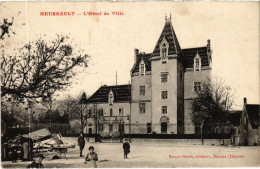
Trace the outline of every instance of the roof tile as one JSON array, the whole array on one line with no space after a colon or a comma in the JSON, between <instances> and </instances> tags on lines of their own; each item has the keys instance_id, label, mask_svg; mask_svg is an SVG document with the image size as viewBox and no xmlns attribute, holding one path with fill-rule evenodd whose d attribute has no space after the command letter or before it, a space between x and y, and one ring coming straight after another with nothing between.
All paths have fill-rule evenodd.
<instances>
[{"instance_id":1,"label":"roof tile","mask_svg":"<svg viewBox=\"0 0 260 169\"><path fill-rule=\"evenodd\" d=\"M108 101L108 96L111 89L114 95L114 102L120 101L121 103L123 101L127 102L131 100L131 85L129 84L130 85L125 85L107 86L103 86L98 89L88 100L87 98L87 103L103 102L107 103Z\"/></svg>"},{"instance_id":2,"label":"roof tile","mask_svg":"<svg viewBox=\"0 0 260 169\"><path fill-rule=\"evenodd\" d=\"M250 123L253 129L257 129L260 125L260 105L254 104L248 104L246 105L247 115L248 113Z\"/></svg>"}]
</instances>

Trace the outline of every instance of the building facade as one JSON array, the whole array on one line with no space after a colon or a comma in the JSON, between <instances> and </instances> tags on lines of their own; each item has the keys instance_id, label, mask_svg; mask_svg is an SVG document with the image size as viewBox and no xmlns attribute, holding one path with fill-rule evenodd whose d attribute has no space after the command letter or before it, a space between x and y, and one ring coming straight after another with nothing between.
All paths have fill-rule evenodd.
<instances>
[{"instance_id":1,"label":"building facade","mask_svg":"<svg viewBox=\"0 0 260 169\"><path fill-rule=\"evenodd\" d=\"M251 146L260 145L260 105L256 104L247 104L247 100L248 99L244 98L244 103L242 112L240 120L240 135L239 144L243 146Z\"/></svg>"},{"instance_id":2,"label":"building facade","mask_svg":"<svg viewBox=\"0 0 260 169\"><path fill-rule=\"evenodd\" d=\"M165 24L152 53L139 52L139 50L135 48L134 60L134 64L131 70L131 84L127 96L128 100L120 100L118 97L111 106L117 107L123 107L129 114L129 119L130 127L129 132L132 134L191 134L195 133L196 127L192 123L190 116L191 110L191 101L201 89L201 83L205 80L211 77L212 62L210 40L208 42L205 46L201 47L184 49L181 48L171 22L171 18L165 18ZM115 91L112 86L106 86L109 90L104 91L105 102L98 102L98 106L108 109L111 107L109 97L112 92L115 96ZM105 87L102 87L88 99L88 103L93 103L93 100L99 100L97 93ZM126 93L119 93L123 96ZM116 87L121 88L121 85ZM124 91L120 89L119 91Z\"/></svg>"},{"instance_id":3,"label":"building facade","mask_svg":"<svg viewBox=\"0 0 260 169\"><path fill-rule=\"evenodd\" d=\"M124 85L108 86L104 85L99 88L87 101L87 116L86 121L85 132L89 134L99 134L104 137L118 137L123 134L128 134L130 129L129 126L130 121L131 105L131 85Z\"/></svg>"}]
</instances>

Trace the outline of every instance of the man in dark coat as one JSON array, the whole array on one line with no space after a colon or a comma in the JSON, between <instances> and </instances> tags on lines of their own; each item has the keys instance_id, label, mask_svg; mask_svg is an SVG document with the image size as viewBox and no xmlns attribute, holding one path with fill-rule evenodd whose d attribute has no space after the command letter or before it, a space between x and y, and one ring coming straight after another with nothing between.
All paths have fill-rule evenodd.
<instances>
[{"instance_id":1,"label":"man in dark coat","mask_svg":"<svg viewBox=\"0 0 260 169\"><path fill-rule=\"evenodd\" d=\"M124 159L125 159L129 158L127 156L129 152L130 154L130 145L127 139L126 138L124 144L123 142L124 155Z\"/></svg>"},{"instance_id":2,"label":"man in dark coat","mask_svg":"<svg viewBox=\"0 0 260 169\"><path fill-rule=\"evenodd\" d=\"M85 142L84 138L83 133L80 133L80 136L78 138L78 145L80 148L80 157L83 157L82 152L84 148L85 144Z\"/></svg>"}]
</instances>

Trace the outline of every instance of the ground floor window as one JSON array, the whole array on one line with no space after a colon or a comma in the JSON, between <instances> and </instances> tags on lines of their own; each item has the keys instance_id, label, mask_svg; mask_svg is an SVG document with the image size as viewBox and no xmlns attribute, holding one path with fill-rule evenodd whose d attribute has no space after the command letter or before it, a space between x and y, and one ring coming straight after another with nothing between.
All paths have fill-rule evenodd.
<instances>
[{"instance_id":1,"label":"ground floor window","mask_svg":"<svg viewBox=\"0 0 260 169\"><path fill-rule=\"evenodd\" d=\"M103 124L99 124L98 129L99 127L99 131L103 131Z\"/></svg>"},{"instance_id":2,"label":"ground floor window","mask_svg":"<svg viewBox=\"0 0 260 169\"><path fill-rule=\"evenodd\" d=\"M151 123L147 123L147 132L148 134L151 133Z\"/></svg>"},{"instance_id":3,"label":"ground floor window","mask_svg":"<svg viewBox=\"0 0 260 169\"><path fill-rule=\"evenodd\" d=\"M119 131L120 133L124 133L124 124L119 124Z\"/></svg>"},{"instance_id":4,"label":"ground floor window","mask_svg":"<svg viewBox=\"0 0 260 169\"><path fill-rule=\"evenodd\" d=\"M109 126L109 132L113 132L113 125L111 123Z\"/></svg>"}]
</instances>

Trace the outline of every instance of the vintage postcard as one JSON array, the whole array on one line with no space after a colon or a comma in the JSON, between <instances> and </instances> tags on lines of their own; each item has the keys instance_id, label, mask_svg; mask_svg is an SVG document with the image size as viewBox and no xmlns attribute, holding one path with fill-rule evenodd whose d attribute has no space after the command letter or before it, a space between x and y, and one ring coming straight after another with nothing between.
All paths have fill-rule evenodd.
<instances>
[{"instance_id":1,"label":"vintage postcard","mask_svg":"<svg viewBox=\"0 0 260 169\"><path fill-rule=\"evenodd\" d=\"M1 119L1 167L6 168L160 168L227 167L260 167L260 130L259 55L259 2L171 2L165 1L133 2L34 2L0 2Z\"/></svg>"}]
</instances>

